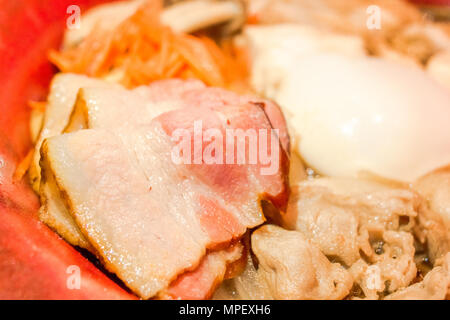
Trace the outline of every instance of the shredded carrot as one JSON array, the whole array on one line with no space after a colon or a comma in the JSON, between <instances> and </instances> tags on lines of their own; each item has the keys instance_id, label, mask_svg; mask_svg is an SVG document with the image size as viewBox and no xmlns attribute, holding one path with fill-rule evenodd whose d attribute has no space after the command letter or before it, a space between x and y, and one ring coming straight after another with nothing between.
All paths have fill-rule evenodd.
<instances>
[{"instance_id":1,"label":"shredded carrot","mask_svg":"<svg viewBox=\"0 0 450 320\"><path fill-rule=\"evenodd\" d=\"M42 101L28 101L28 105L31 109L36 110L43 112L45 111L46 106L46 102Z\"/></svg>"},{"instance_id":2,"label":"shredded carrot","mask_svg":"<svg viewBox=\"0 0 450 320\"><path fill-rule=\"evenodd\" d=\"M196 37L188 34L176 33L159 21L163 6L161 0L153 0L146 3L133 15L118 26L114 31L102 31L95 28L77 47L50 52L49 58L61 71L78 73L99 77L104 76L113 70L118 69L123 72L122 83L128 87L133 87L149 83L156 80L171 78L198 78L208 85L232 88L244 86L247 68L244 63L221 48L211 39L204 37Z\"/></svg>"},{"instance_id":3,"label":"shredded carrot","mask_svg":"<svg viewBox=\"0 0 450 320\"><path fill-rule=\"evenodd\" d=\"M247 19L247 24L258 24L260 19L259 18L257 14L251 14L253 15L249 15Z\"/></svg>"},{"instance_id":4,"label":"shredded carrot","mask_svg":"<svg viewBox=\"0 0 450 320\"><path fill-rule=\"evenodd\" d=\"M33 154L34 150L32 148L27 154L20 162L17 166L15 171L13 175L13 179L16 181L20 181L21 180L28 170L31 164L33 158Z\"/></svg>"}]
</instances>

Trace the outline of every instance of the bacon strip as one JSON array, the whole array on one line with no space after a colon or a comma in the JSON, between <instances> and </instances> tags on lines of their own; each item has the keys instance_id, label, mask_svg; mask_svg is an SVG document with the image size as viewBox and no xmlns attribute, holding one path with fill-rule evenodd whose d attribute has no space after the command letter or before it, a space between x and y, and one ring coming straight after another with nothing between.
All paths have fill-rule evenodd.
<instances>
[{"instance_id":1,"label":"bacon strip","mask_svg":"<svg viewBox=\"0 0 450 320\"><path fill-rule=\"evenodd\" d=\"M286 167L287 156L277 135L269 137L268 152L280 151L275 173L266 176L261 173L262 164L241 164L173 163L172 152L176 144L171 137L175 130L182 129L194 133L195 121L203 121L202 133L209 129L217 129L225 138L227 129L256 130L272 130L272 125L264 111L259 105L224 90L211 88L196 88L178 91L162 102L172 101L175 110L163 113L150 121L158 110L166 110L167 106L160 107L161 101L146 100L148 105L140 103L127 104L122 98L117 104L97 101L81 104L87 111L77 113L86 116L84 123L91 129L78 131L45 140L42 148L43 164L54 176L58 187L64 196L69 210L83 234L89 241L108 269L114 272L140 297L149 298L168 289L174 280L200 273L206 284L201 291L207 296L223 276L214 268L205 268L213 274L203 274L206 252L221 249L226 250L211 253L215 256L224 254L232 241L240 238L247 230L264 223L260 199L287 199ZM152 96L154 88L142 89L136 96ZM217 270L225 268L230 259L224 259ZM92 90L93 96L106 89ZM249 140L243 146L250 151ZM193 136L187 142L194 145ZM107 105L112 112L104 112ZM123 118L127 111L131 116Z\"/></svg>"}]
</instances>

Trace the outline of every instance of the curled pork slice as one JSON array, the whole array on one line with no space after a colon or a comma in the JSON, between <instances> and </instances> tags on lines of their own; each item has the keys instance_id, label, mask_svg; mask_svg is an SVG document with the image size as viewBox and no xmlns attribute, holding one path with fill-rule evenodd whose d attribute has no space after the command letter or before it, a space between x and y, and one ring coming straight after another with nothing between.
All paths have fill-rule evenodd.
<instances>
[{"instance_id":1,"label":"curled pork slice","mask_svg":"<svg viewBox=\"0 0 450 320\"><path fill-rule=\"evenodd\" d=\"M314 242L318 244L326 255L338 259L349 267L360 258L360 249L368 255L372 255L370 241L375 242L386 230L403 230L408 231L412 229L420 201L418 195L411 191L401 188L392 188L385 184L363 179L318 178L301 182L297 186L293 187L292 196L289 203L286 224L290 228L299 230Z\"/></svg>"},{"instance_id":2,"label":"curled pork slice","mask_svg":"<svg viewBox=\"0 0 450 320\"><path fill-rule=\"evenodd\" d=\"M262 165L237 164L173 163L172 154L175 144L172 138L175 129L182 129L193 133L195 121L203 121L203 132L214 128L224 133L226 128L254 129L271 130L272 124L261 105L220 89L193 89L181 95L183 108L164 113L153 119L126 125L121 117L112 119L111 114L125 114L121 112L102 113L100 104L96 104L97 110L95 121L87 117L90 130L82 130L48 139L42 147L43 165L50 170L65 198L65 203L79 228L109 269L114 272L134 291L143 298L149 298L159 293L167 295L167 289L182 275L201 268L206 252L218 250L226 250L219 255L224 255L231 241L237 240L250 228L261 224L264 220L260 204L261 199L271 200L279 209L287 204L287 155L278 135L270 136L269 148L275 145L280 152L280 157L276 159L277 169L272 175L261 175ZM215 276L211 277L213 286L222 276L222 268L216 268ZM125 108L130 114L134 111L121 101L108 107ZM139 110L143 118L150 119L144 108ZM192 135L188 140L189 146L195 142ZM131 115L128 119L140 119ZM208 146L201 146L202 152ZM229 263L234 259L224 259Z\"/></svg>"},{"instance_id":3,"label":"curled pork slice","mask_svg":"<svg viewBox=\"0 0 450 320\"><path fill-rule=\"evenodd\" d=\"M445 222L448 232L450 232L450 165L432 172L419 179L414 183L413 188L424 196L431 210L440 215Z\"/></svg>"},{"instance_id":4,"label":"curled pork slice","mask_svg":"<svg viewBox=\"0 0 450 320\"><path fill-rule=\"evenodd\" d=\"M256 230L252 235L252 249L258 262L257 270L250 261L245 275L233 280L237 286L241 298L247 299L251 298L264 299L342 299L348 295L352 287L352 278L348 271L338 263L331 263L320 250L319 248L297 231L289 231L273 225L266 225Z\"/></svg>"},{"instance_id":5,"label":"curled pork slice","mask_svg":"<svg viewBox=\"0 0 450 320\"><path fill-rule=\"evenodd\" d=\"M418 179L413 185L413 189L417 190L425 199L421 207L422 214L419 217L419 225L416 229L417 236L421 239L422 242L426 242L430 260L434 263L445 255L450 249L450 242L449 238L450 230L450 166L448 166L434 171Z\"/></svg>"},{"instance_id":6,"label":"curled pork slice","mask_svg":"<svg viewBox=\"0 0 450 320\"><path fill-rule=\"evenodd\" d=\"M434 268L426 275L422 281L400 290L385 297L388 300L442 300L450 298L450 253L447 253L442 261L442 263Z\"/></svg>"},{"instance_id":7,"label":"curled pork slice","mask_svg":"<svg viewBox=\"0 0 450 320\"><path fill-rule=\"evenodd\" d=\"M449 238L444 229L442 219L426 206L424 199L417 193L402 184L391 183L378 179L318 178L301 182L293 188L284 225L299 231L319 247L330 260L339 262L348 268L354 280L355 286L354 297L361 297L373 299L381 298L407 286L416 278L418 270L415 259L419 249L426 253L428 259L434 264L449 250Z\"/></svg>"}]
</instances>

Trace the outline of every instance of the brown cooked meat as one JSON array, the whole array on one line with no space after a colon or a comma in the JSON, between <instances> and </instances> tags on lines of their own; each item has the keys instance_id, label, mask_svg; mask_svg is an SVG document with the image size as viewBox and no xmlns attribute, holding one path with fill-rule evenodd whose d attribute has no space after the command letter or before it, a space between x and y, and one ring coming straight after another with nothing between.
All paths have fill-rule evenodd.
<instances>
[{"instance_id":1,"label":"brown cooked meat","mask_svg":"<svg viewBox=\"0 0 450 320\"><path fill-rule=\"evenodd\" d=\"M417 267L415 261L416 247L425 248L430 262L435 263L449 250L449 238L443 227L442 219L430 209L422 197L417 193L405 187L373 180L358 179L319 178L302 182L293 189L286 219L286 226L298 230L319 247L330 260L340 262L347 267L353 277L355 285L362 291L360 297L374 299L383 297L409 285L417 276Z\"/></svg>"},{"instance_id":2,"label":"brown cooked meat","mask_svg":"<svg viewBox=\"0 0 450 320\"><path fill-rule=\"evenodd\" d=\"M254 232L251 237L251 246L257 261L257 267L250 257L245 270L240 276L226 282L215 294L215 299L297 299L306 300L342 299L348 295L352 287L352 278L349 272L338 263L331 263L317 246L303 236L299 231L289 231L274 225L265 225Z\"/></svg>"},{"instance_id":3,"label":"brown cooked meat","mask_svg":"<svg viewBox=\"0 0 450 320\"><path fill-rule=\"evenodd\" d=\"M405 185L376 178L312 178L298 182L293 188L283 226L291 231L272 226L261 227L253 233L251 247L254 259L249 259L246 270L240 276L225 283L218 291L215 297L225 299L383 299L442 299L446 297L450 283L449 260L450 239L440 215L434 211L431 202L425 200L423 196Z\"/></svg>"}]
</instances>

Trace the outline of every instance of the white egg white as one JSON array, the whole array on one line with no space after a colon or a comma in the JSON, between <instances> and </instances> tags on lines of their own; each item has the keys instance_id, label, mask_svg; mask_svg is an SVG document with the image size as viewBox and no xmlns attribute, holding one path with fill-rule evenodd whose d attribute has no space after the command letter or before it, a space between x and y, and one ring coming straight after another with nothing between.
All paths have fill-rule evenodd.
<instances>
[{"instance_id":1,"label":"white egg white","mask_svg":"<svg viewBox=\"0 0 450 320\"><path fill-rule=\"evenodd\" d=\"M285 52L276 59L275 52L284 46L278 45L272 41L270 46L253 46L253 82L255 89L275 100L282 106L297 139L294 148L308 164L322 174L330 176L355 176L362 171L368 171L384 177L409 182L432 170L450 163L450 91L430 77L421 69L410 67L379 59L333 51L321 49L290 53ZM265 75L256 81L256 77L261 74Z\"/></svg>"}]
</instances>

